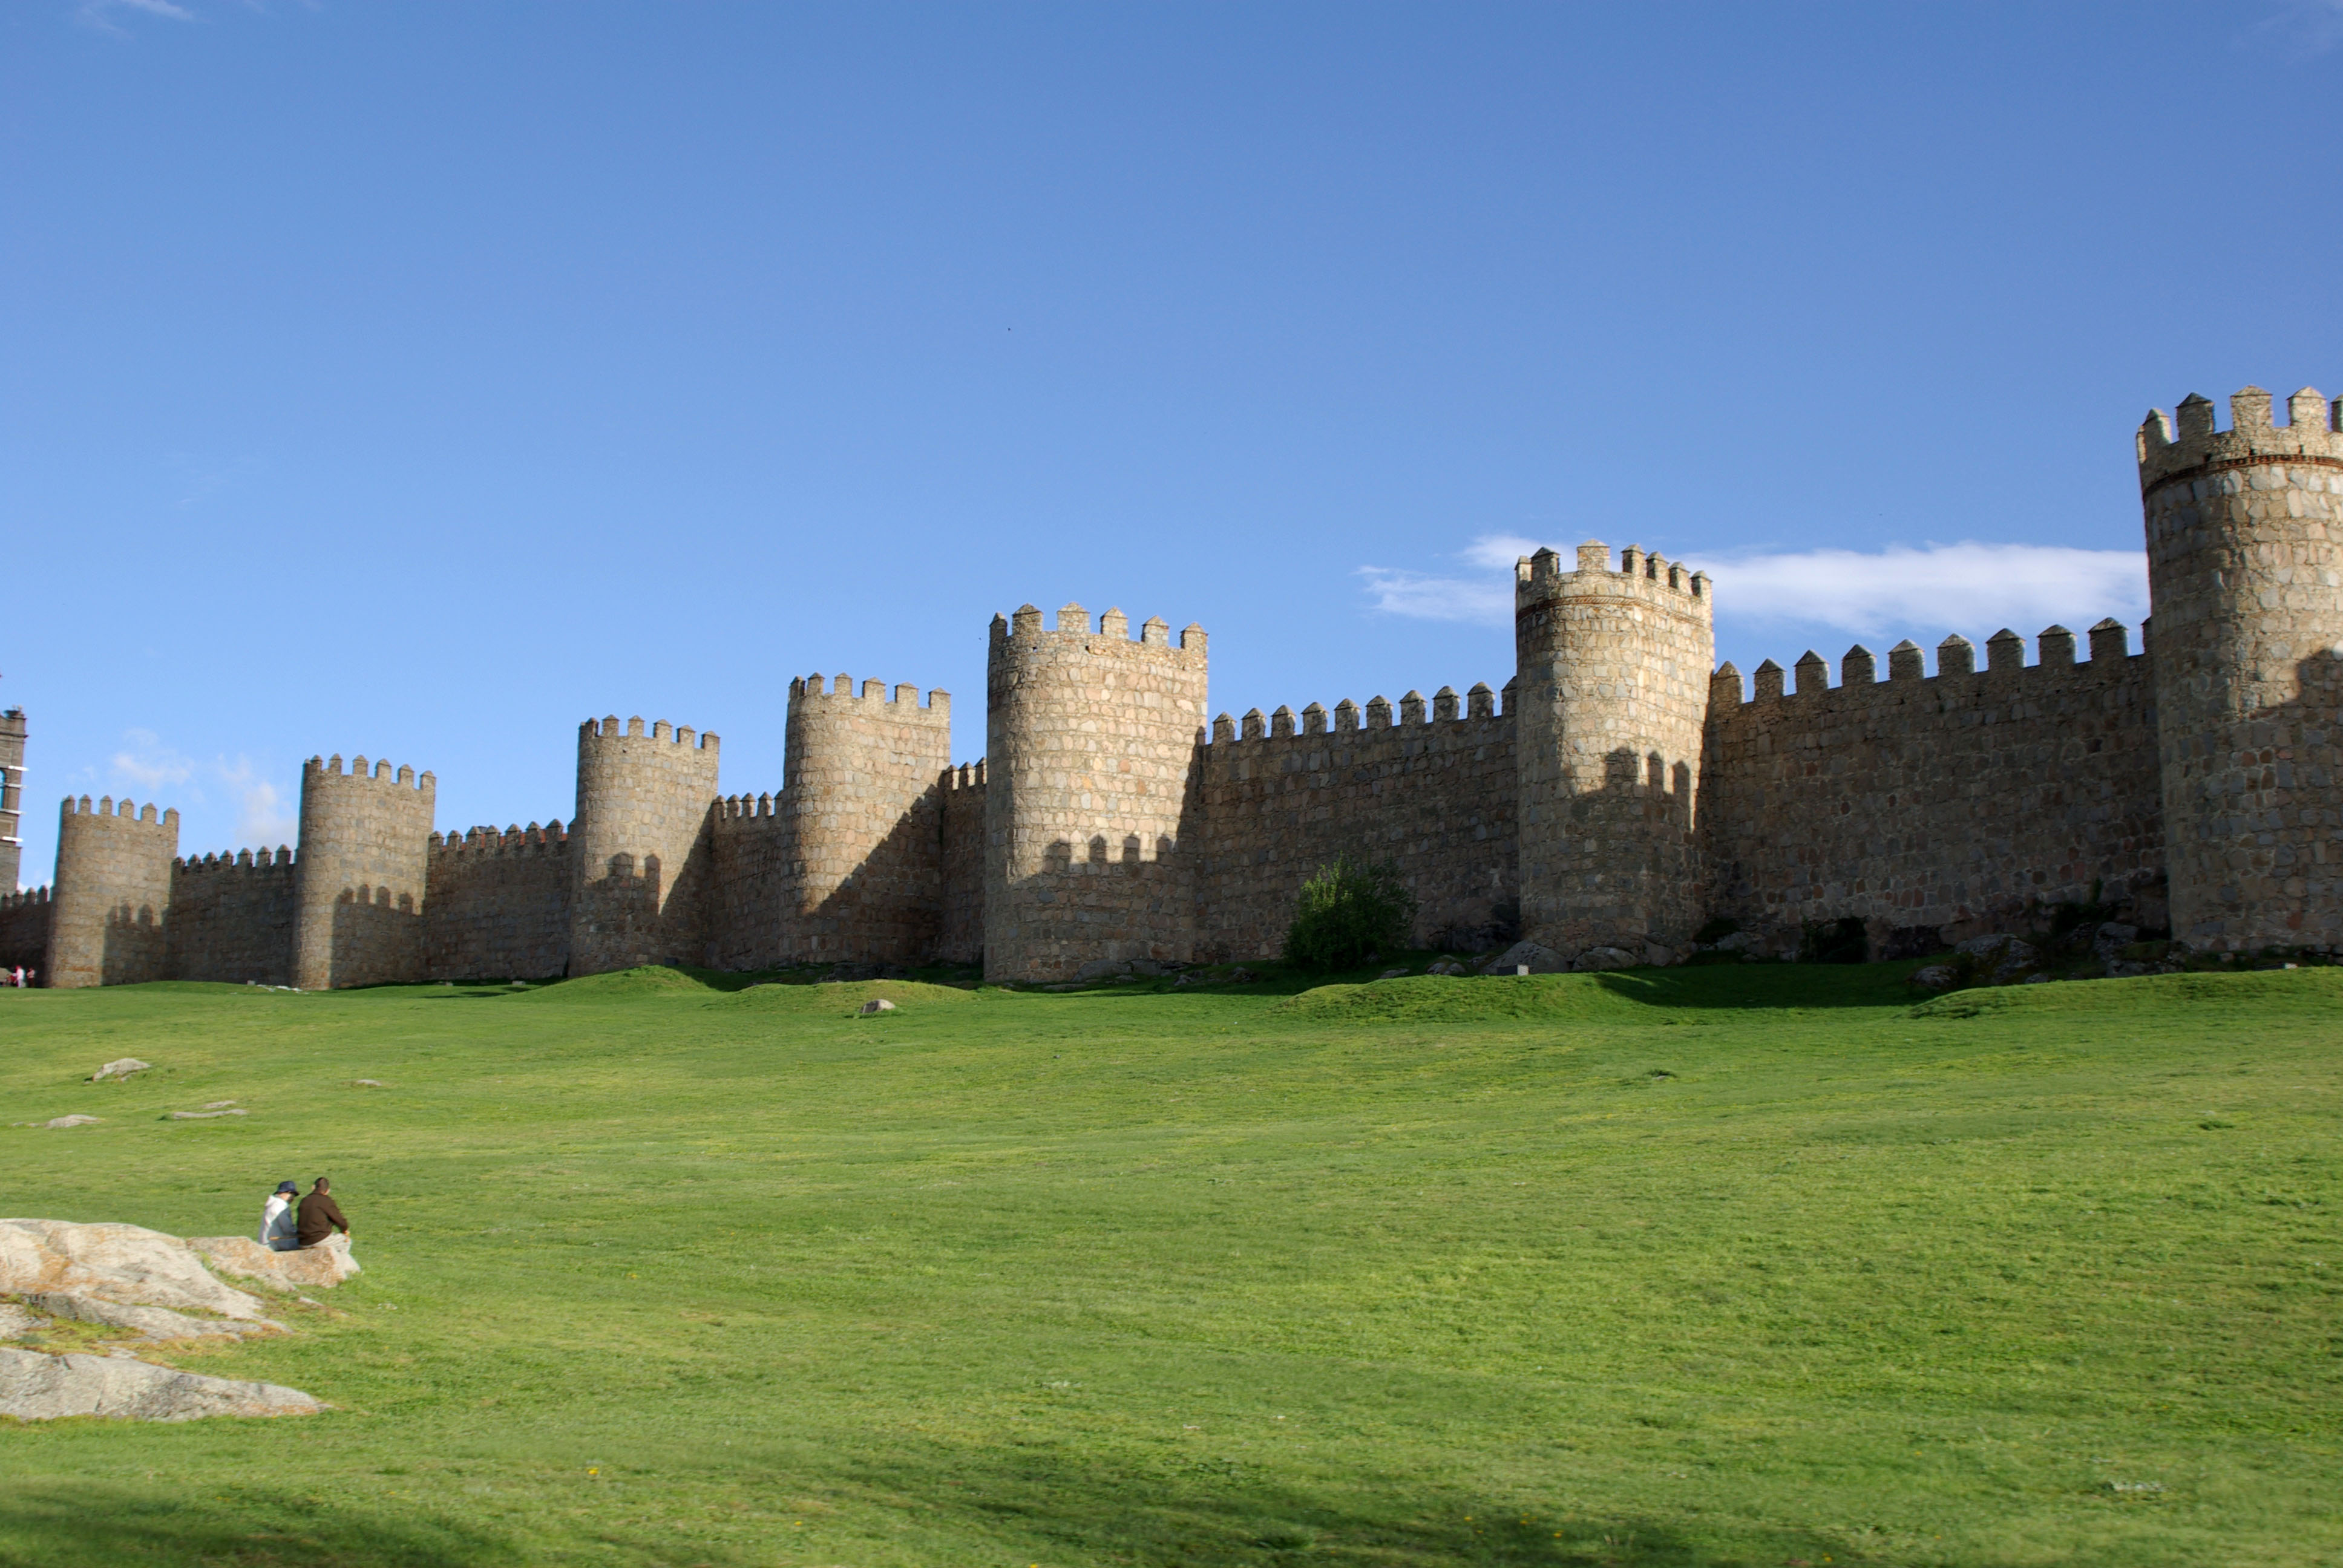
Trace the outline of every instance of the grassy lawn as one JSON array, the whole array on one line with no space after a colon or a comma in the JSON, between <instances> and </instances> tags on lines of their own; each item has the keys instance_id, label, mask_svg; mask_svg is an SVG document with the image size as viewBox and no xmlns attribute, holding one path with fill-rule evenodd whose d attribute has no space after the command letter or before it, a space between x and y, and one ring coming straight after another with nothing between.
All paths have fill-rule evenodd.
<instances>
[{"instance_id":1,"label":"grassy lawn","mask_svg":"<svg viewBox=\"0 0 2343 1568\"><path fill-rule=\"evenodd\" d=\"M70 1131L0 1127L0 1211L206 1233L248 1231L277 1180L331 1174L367 1269L284 1342L172 1353L176 1365L294 1384L341 1408L301 1421L0 1424L0 1564L2303 1564L2343 1563L2338 1117L2343 1077L2343 970L2189 975L1963 993L1915 1008L1895 967L1748 967L1491 980L1417 979L1311 992L1019 994L884 984L723 990L665 970L512 992L478 986L297 995L201 984L0 995L0 1104L12 1122L86 1111L105 1120ZM126 1086L79 1081L124 1054L158 1066ZM246 1118L170 1123L164 1113L232 1098ZM849 1016L869 993L902 1002L879 1019Z\"/></svg>"}]
</instances>

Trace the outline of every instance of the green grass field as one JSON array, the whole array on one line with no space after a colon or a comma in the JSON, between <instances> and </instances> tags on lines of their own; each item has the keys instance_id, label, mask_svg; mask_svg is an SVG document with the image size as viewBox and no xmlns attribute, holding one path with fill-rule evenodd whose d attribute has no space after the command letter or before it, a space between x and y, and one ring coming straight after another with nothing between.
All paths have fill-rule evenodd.
<instances>
[{"instance_id":1,"label":"green grass field","mask_svg":"<svg viewBox=\"0 0 2343 1568\"><path fill-rule=\"evenodd\" d=\"M248 1231L277 1179L331 1174L367 1271L280 1342L169 1355L187 1368L291 1383L341 1407L309 1420L0 1424L0 1563L10 1564L2303 1564L2343 1563L2338 1113L2343 1078L2343 970L2191 975L1961 993L1915 1008L1896 968L1747 967L1494 980L1415 979L1309 992L1021 994L885 984L720 990L673 971L639 971L534 990L400 988L320 996L178 984L74 993L0 991L0 1101L12 1122L86 1111L105 1120L73 1131L0 1127L0 1211L206 1233ZM80 1081L103 1060L135 1053L158 1068L124 1086ZM158 1120L224 1098L252 1108L240 1121ZM849 1016L869 993L900 1000L892 1015Z\"/></svg>"}]
</instances>

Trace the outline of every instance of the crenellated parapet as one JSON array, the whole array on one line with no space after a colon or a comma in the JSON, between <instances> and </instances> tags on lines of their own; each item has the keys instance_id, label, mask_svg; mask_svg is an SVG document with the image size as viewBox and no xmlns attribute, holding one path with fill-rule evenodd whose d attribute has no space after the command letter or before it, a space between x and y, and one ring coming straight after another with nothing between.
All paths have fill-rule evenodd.
<instances>
[{"instance_id":1,"label":"crenellated parapet","mask_svg":"<svg viewBox=\"0 0 2343 1568\"><path fill-rule=\"evenodd\" d=\"M2053 625L2037 635L2038 661L2026 663L2025 639L2006 628L1986 639L1987 663L1982 670L1976 665L1975 643L1956 633L1937 645L1936 675L1926 673L1925 651L1906 638L1890 649L1886 678L1879 678L1876 656L1862 643L1855 644L1842 657L1840 680L1833 685L1827 661L1809 648L1788 671L1768 658L1755 669L1752 689L1745 691L1739 668L1727 660L1710 678L1711 719L1745 704L1793 701L1835 692L1849 699L1877 688L1975 677L1987 678L2016 675L2030 680L2049 681L2104 673L2111 662L2137 658L2128 648L2128 628L2107 617L2088 629L2088 663L2077 664L2076 636L2063 626Z\"/></svg>"},{"instance_id":2,"label":"crenellated parapet","mask_svg":"<svg viewBox=\"0 0 2343 1568\"><path fill-rule=\"evenodd\" d=\"M462 832L431 833L428 842L432 857L470 858L483 856L564 855L568 848L568 837L560 819L555 819L541 826L533 820L525 827L512 824L500 830L490 825L477 825Z\"/></svg>"},{"instance_id":3,"label":"crenellated parapet","mask_svg":"<svg viewBox=\"0 0 2343 1568\"><path fill-rule=\"evenodd\" d=\"M44 972L48 986L68 989L165 979L167 962L167 930L179 822L178 811L102 796L95 808L87 796L65 799L61 806L54 898Z\"/></svg>"},{"instance_id":4,"label":"crenellated parapet","mask_svg":"<svg viewBox=\"0 0 2343 1568\"><path fill-rule=\"evenodd\" d=\"M1224 712L1215 716L1211 729L1211 743L1216 746L1258 740L1428 730L1433 726L1483 721L1498 718L1495 695L1485 683L1475 683L1463 699L1449 686L1441 687L1428 703L1419 691L1411 689L1395 704L1377 694L1363 708L1348 697L1339 700L1331 710L1313 701L1298 713L1283 704L1266 717L1255 707L1238 719Z\"/></svg>"}]
</instances>

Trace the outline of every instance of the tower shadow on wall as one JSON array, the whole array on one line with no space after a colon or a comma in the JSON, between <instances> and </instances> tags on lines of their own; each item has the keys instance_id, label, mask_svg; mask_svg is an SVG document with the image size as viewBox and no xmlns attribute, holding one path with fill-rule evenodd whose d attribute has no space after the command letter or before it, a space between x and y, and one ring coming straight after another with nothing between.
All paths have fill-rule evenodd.
<instances>
[{"instance_id":1,"label":"tower shadow on wall","mask_svg":"<svg viewBox=\"0 0 2343 1568\"><path fill-rule=\"evenodd\" d=\"M161 980L167 974L167 928L150 905L133 908L126 902L108 910L103 940L102 973L104 984L132 984Z\"/></svg>"},{"instance_id":2,"label":"tower shadow on wall","mask_svg":"<svg viewBox=\"0 0 2343 1568\"><path fill-rule=\"evenodd\" d=\"M579 891L580 912L589 920L605 954L616 949L622 961L604 965L611 970L649 964L699 964L707 961L706 905L714 882L714 849L711 833L704 829L696 839L680 872L669 882L659 856L618 852L608 859L602 877L586 883Z\"/></svg>"},{"instance_id":3,"label":"tower shadow on wall","mask_svg":"<svg viewBox=\"0 0 2343 1568\"><path fill-rule=\"evenodd\" d=\"M2197 792L2223 798L2224 808L2213 819L2223 829L2215 842L2227 847L2226 869L2199 896L2226 922L2242 922L2258 899L2292 905L2282 944L2330 949L2343 944L2343 919L2338 918L2337 887L2343 884L2343 826L2328 820L2325 835L2305 845L2299 829L2330 796L2336 782L2335 745L2343 711L2343 649L2323 648L2295 663L2297 696L2288 701L2242 714L2226 724L2227 765L2203 766L2203 736L2191 737ZM2167 811L2165 825L2167 863L2175 862L2176 836L2192 830L2197 815ZM2184 940L2203 940L2209 935L2201 918L2197 930L2185 930L2176 909L2171 934ZM2177 761L2167 743L2161 747L2167 788ZM2325 913L2324 924L2311 921L2313 910Z\"/></svg>"},{"instance_id":4,"label":"tower shadow on wall","mask_svg":"<svg viewBox=\"0 0 2343 1568\"><path fill-rule=\"evenodd\" d=\"M1661 753L1619 747L1605 754L1602 788L1569 797L1564 807L1564 844L1579 847L1555 868L1565 885L1582 896L1595 890L1597 877L1620 889L1609 908L1647 910L1674 907L1685 911L1684 930L1644 928L1643 940L1680 950L1688 942L1702 898L1702 869L1695 839L1695 793L1688 763L1668 764ZM1621 884L1631 877L1644 888L1674 890L1674 897L1654 898Z\"/></svg>"},{"instance_id":5,"label":"tower shadow on wall","mask_svg":"<svg viewBox=\"0 0 2343 1568\"><path fill-rule=\"evenodd\" d=\"M932 960L940 939L944 890L940 786L931 786L840 883L803 915L802 940L811 961L849 960L915 965Z\"/></svg>"},{"instance_id":6,"label":"tower shadow on wall","mask_svg":"<svg viewBox=\"0 0 2343 1568\"><path fill-rule=\"evenodd\" d=\"M343 888L334 907L329 950L330 983L335 989L419 980L423 975L424 918L412 892L394 896L387 887Z\"/></svg>"}]
</instances>

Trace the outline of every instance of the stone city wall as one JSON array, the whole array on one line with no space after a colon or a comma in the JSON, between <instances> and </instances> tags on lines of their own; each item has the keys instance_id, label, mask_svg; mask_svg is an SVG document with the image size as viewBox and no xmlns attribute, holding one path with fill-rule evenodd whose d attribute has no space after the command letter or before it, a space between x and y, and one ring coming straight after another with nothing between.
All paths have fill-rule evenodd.
<instances>
[{"instance_id":1,"label":"stone city wall","mask_svg":"<svg viewBox=\"0 0 2343 1568\"><path fill-rule=\"evenodd\" d=\"M25 891L0 894L0 968L14 971L17 967L37 975L45 965L52 909L49 888L45 887Z\"/></svg>"},{"instance_id":2,"label":"stone city wall","mask_svg":"<svg viewBox=\"0 0 2343 1568\"><path fill-rule=\"evenodd\" d=\"M475 827L464 834L432 835L429 841L423 934L425 977L436 980L540 979L562 975L568 963L569 898L573 877L568 838L558 819L541 827Z\"/></svg>"},{"instance_id":3,"label":"stone city wall","mask_svg":"<svg viewBox=\"0 0 2343 1568\"><path fill-rule=\"evenodd\" d=\"M935 957L945 963L977 963L983 956L984 932L987 763L982 759L946 770L941 779L940 808L942 908Z\"/></svg>"},{"instance_id":4,"label":"stone city wall","mask_svg":"<svg viewBox=\"0 0 2343 1568\"><path fill-rule=\"evenodd\" d=\"M1379 696L1361 710L1346 698L1330 713L1313 702L1298 717L1282 706L1266 719L1254 709L1237 725L1225 713L1214 721L1212 744L1201 749L1200 819L1186 837L1197 858L1196 958L1208 962L1274 957L1280 950L1303 881L1338 855L1396 866L1418 899L1415 937L1420 943L1481 948L1496 945L1518 917L1514 809L1516 770L1513 715L1497 712L1490 688L1475 684L1462 707L1453 689L1443 687L1429 707L1411 690L1396 712Z\"/></svg>"},{"instance_id":5,"label":"stone city wall","mask_svg":"<svg viewBox=\"0 0 2343 1568\"><path fill-rule=\"evenodd\" d=\"M793 838L785 791L723 798L716 803L712 822L714 930L710 942L713 967L732 971L768 970L789 961L784 952L793 946L789 929L795 900L790 888Z\"/></svg>"},{"instance_id":6,"label":"stone city wall","mask_svg":"<svg viewBox=\"0 0 2343 1568\"><path fill-rule=\"evenodd\" d=\"M2040 663L2025 665L2023 641L2006 630L1988 641L1988 668L1974 670L1974 646L1956 636L1940 646L1936 676L1925 677L1921 650L1906 642L1891 652L1888 679L1876 681L1874 657L1858 646L1844 660L1842 684L1830 688L1825 662L1811 653L1797 662L1795 690L1785 693L1782 670L1769 659L1759 668L1749 701L1731 663L1718 669L1712 695L1698 827L1708 853L1711 912L1735 920L1775 949L1794 947L1801 923L1852 916L1865 920L1877 951L1898 930L1928 930L1949 940L2016 919L2029 903L2103 899L2157 882L2164 864L2149 657L2127 654L2125 628L2109 619L2091 630L2089 661L2077 664L2073 635L2056 626L2042 633Z\"/></svg>"},{"instance_id":7,"label":"stone city wall","mask_svg":"<svg viewBox=\"0 0 2343 1568\"><path fill-rule=\"evenodd\" d=\"M176 864L167 930L168 975L176 980L291 985L297 869L292 849L282 848L183 859Z\"/></svg>"}]
</instances>

